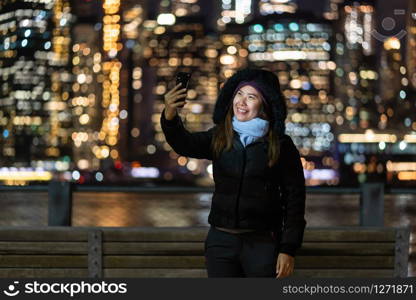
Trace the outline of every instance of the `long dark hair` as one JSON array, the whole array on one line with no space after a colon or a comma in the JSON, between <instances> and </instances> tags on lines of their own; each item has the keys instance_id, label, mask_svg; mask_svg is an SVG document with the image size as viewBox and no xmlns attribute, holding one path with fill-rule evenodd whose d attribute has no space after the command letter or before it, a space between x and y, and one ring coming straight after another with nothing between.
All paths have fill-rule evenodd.
<instances>
[{"instance_id":1,"label":"long dark hair","mask_svg":"<svg viewBox=\"0 0 416 300\"><path fill-rule=\"evenodd\" d=\"M225 120L219 124L213 134L212 142L211 146L213 151L214 158L218 158L223 150L228 151L232 148L232 143L234 134L233 130L232 121L234 113L233 110L233 101L230 101L230 105L228 107L226 115ZM269 142L268 153L268 166L271 167L277 162L280 154L280 143L278 135L272 130L273 126L270 122L268 131L266 135ZM272 120L271 111L267 109L264 109L264 104L262 101L259 117L265 119L269 121Z\"/></svg>"}]
</instances>

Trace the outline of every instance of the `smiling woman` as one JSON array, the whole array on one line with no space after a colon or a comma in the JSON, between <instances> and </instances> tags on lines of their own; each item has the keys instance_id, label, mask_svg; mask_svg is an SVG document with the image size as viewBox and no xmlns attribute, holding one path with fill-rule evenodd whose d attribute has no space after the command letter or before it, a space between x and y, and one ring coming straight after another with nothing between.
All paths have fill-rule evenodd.
<instances>
[{"instance_id":1,"label":"smiling woman","mask_svg":"<svg viewBox=\"0 0 416 300\"><path fill-rule=\"evenodd\" d=\"M183 156L212 160L215 185L208 222L211 226L205 242L206 265L209 277L277 277L285 277L293 274L295 251L301 246L306 222L304 218L305 208L305 181L299 153L292 140L285 132L286 105L280 89L278 78L273 72L257 69L244 69L231 76L220 90L213 115L213 120L216 125L207 131L197 132L190 132L186 130L176 110L185 104L186 91L177 86L165 95L165 108L161 115L161 126L167 141L176 153Z\"/></svg>"}]
</instances>

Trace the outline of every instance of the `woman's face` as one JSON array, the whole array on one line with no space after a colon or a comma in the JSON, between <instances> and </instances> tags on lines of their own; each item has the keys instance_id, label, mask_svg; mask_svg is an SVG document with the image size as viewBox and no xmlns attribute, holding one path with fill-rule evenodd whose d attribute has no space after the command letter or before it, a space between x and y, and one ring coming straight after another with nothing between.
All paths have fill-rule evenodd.
<instances>
[{"instance_id":1,"label":"woman's face","mask_svg":"<svg viewBox=\"0 0 416 300\"><path fill-rule=\"evenodd\" d=\"M261 94L253 87L249 85L245 85L238 90L233 100L233 110L234 114L238 120L243 122L248 121L254 118L258 117L260 112L262 103Z\"/></svg>"}]
</instances>

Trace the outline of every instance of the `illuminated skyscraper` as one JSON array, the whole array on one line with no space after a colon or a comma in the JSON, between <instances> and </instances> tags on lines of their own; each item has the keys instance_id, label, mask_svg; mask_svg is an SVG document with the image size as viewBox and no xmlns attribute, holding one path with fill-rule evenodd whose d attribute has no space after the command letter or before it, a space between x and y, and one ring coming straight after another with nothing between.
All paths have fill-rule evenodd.
<instances>
[{"instance_id":1,"label":"illuminated skyscraper","mask_svg":"<svg viewBox=\"0 0 416 300\"><path fill-rule=\"evenodd\" d=\"M248 18L252 17L253 13L253 4L257 1L247 0L221 0L220 16L217 21L217 23L219 30L224 30L226 25L232 23L242 24L242 23L246 22Z\"/></svg>"},{"instance_id":2,"label":"illuminated skyscraper","mask_svg":"<svg viewBox=\"0 0 416 300\"><path fill-rule=\"evenodd\" d=\"M413 163L414 154L416 150L416 135L412 134L416 125L414 116L416 111L414 101L411 97L407 76L407 71L401 50L402 45L401 40L393 36L385 39L383 45L380 57L380 61L379 74L380 74L378 99L381 103L378 106L379 120L376 132L380 134L389 134L392 138L378 142L369 140L370 143L365 146L365 152L370 158L366 160L367 165L363 164L366 170L366 176L371 176L371 173L387 173L386 181L390 184L395 182L400 184L412 182L416 181L416 169ZM378 170L370 166L378 164Z\"/></svg>"},{"instance_id":3,"label":"illuminated skyscraper","mask_svg":"<svg viewBox=\"0 0 416 300\"><path fill-rule=\"evenodd\" d=\"M171 0L172 2L172 13L179 17L195 15L197 15L201 14L201 11L200 0Z\"/></svg>"},{"instance_id":4,"label":"illuminated skyscraper","mask_svg":"<svg viewBox=\"0 0 416 300\"><path fill-rule=\"evenodd\" d=\"M295 2L297 1L289 0L259 0L258 2L258 6L260 15L280 14L287 13L295 13L297 10L298 6Z\"/></svg>"},{"instance_id":5,"label":"illuminated skyscraper","mask_svg":"<svg viewBox=\"0 0 416 300\"><path fill-rule=\"evenodd\" d=\"M342 115L336 118L337 125L336 130L339 150L341 157L341 177L345 179L345 184L356 184L367 181L371 178L382 178L384 170L382 165L373 154L381 150L373 143L382 139L384 132L378 132L380 122L384 122L386 115L381 115L384 111L384 103L377 90L379 77L375 52L375 40L373 33L375 26L374 6L368 1L350 1L340 6L340 13L336 28L335 61L337 65L335 80L336 104L342 111ZM394 138L384 137L386 142Z\"/></svg>"},{"instance_id":6,"label":"illuminated skyscraper","mask_svg":"<svg viewBox=\"0 0 416 300\"><path fill-rule=\"evenodd\" d=\"M62 158L61 162L55 165L55 169L61 171L69 169L70 158L73 154L71 137L72 127L72 117L70 109L69 98L71 94L72 77L69 66L71 62L71 39L70 31L74 21L69 1L65 0L55 0L52 13L52 45L50 55L48 61L50 66L51 94L51 98L46 107L49 112L50 131L44 137L47 141L48 147L46 155L57 158ZM38 162L42 166L42 161Z\"/></svg>"},{"instance_id":7,"label":"illuminated skyscraper","mask_svg":"<svg viewBox=\"0 0 416 300\"><path fill-rule=\"evenodd\" d=\"M52 170L65 170L69 168L68 160L71 150L68 129L71 125L71 120L68 109L67 101L69 97L69 85L70 77L67 71L69 56L71 13L68 1L11 1L5 0L0 3L0 30L2 34L0 38L0 72L3 81L0 93L0 129L1 133L0 142L0 159L3 166L37 167Z\"/></svg>"},{"instance_id":8,"label":"illuminated skyscraper","mask_svg":"<svg viewBox=\"0 0 416 300\"><path fill-rule=\"evenodd\" d=\"M113 159L119 159L120 155L118 150L120 111L120 76L122 64L119 58L119 53L123 47L121 40L121 1L105 0L102 5L104 14L103 19L102 51L103 55L102 62L102 73L103 77L102 84L102 95L101 106L103 109L103 118L98 136L100 142L94 153L99 158L104 158L110 157Z\"/></svg>"},{"instance_id":9,"label":"illuminated skyscraper","mask_svg":"<svg viewBox=\"0 0 416 300\"><path fill-rule=\"evenodd\" d=\"M200 0L162 0L160 1L159 12L160 14L164 14L166 13L175 15L177 17L192 16L199 15L203 12L201 12Z\"/></svg>"},{"instance_id":10,"label":"illuminated skyscraper","mask_svg":"<svg viewBox=\"0 0 416 300\"><path fill-rule=\"evenodd\" d=\"M413 102L409 98L407 72L402 55L400 50L402 41L395 37L389 37L384 42L380 62L380 91L379 96L383 105L379 105L380 120L379 118L378 128L384 131L388 130L394 133L406 132L410 130L414 123L412 111L416 111Z\"/></svg>"},{"instance_id":11,"label":"illuminated skyscraper","mask_svg":"<svg viewBox=\"0 0 416 300\"><path fill-rule=\"evenodd\" d=\"M130 59L131 48L136 45L135 40L139 38L138 33L138 28L142 21L142 7L129 1L124 1L122 7L120 1L104 1L101 7L98 3L80 3L77 7L77 16L84 22L78 22L73 29L74 43L72 48L73 54L73 70L76 80L73 86L73 94L72 103L73 107L74 129L72 136L74 143L74 160L78 169L96 170L113 165L102 161L110 162L113 160L128 159L128 152L127 145L129 136L128 121L129 98L131 93L131 88L139 88L137 81L137 72L133 74L134 65L132 65ZM97 12L103 12L102 18ZM133 82L129 81L133 77Z\"/></svg>"},{"instance_id":12,"label":"illuminated skyscraper","mask_svg":"<svg viewBox=\"0 0 416 300\"><path fill-rule=\"evenodd\" d=\"M159 123L160 115L164 106L163 101L164 94L175 85L175 76L178 71L191 72L192 76L189 84L187 98L191 102L179 111L187 127L191 131L205 130L212 126L212 113L218 90L218 59L221 43L213 36L206 34L199 18L189 17L176 18L175 24L162 26L163 20L158 20L159 24L155 23L153 29L148 28L154 32L149 41L148 46L144 53L149 65L154 71L154 88L153 92L154 102L152 121L154 125L155 135L155 142L147 145L146 149L149 154L159 157L158 162L163 161L161 156L165 155L160 151L168 151L172 162L167 165L173 170L179 163L180 167L179 172L183 174L196 175L209 175L209 162L178 156L170 147L165 140ZM172 172L167 172L162 175L164 179L171 180L173 176Z\"/></svg>"},{"instance_id":13,"label":"illuminated skyscraper","mask_svg":"<svg viewBox=\"0 0 416 300\"><path fill-rule=\"evenodd\" d=\"M337 20L339 19L339 15L340 5L345 1L343 0L324 0L326 1L326 5L323 16L324 16L325 19L330 20Z\"/></svg>"},{"instance_id":14,"label":"illuminated skyscraper","mask_svg":"<svg viewBox=\"0 0 416 300\"><path fill-rule=\"evenodd\" d=\"M343 106L344 116L337 118L338 130L343 131L352 132L356 130L359 132L369 128L376 128L378 123L377 102L381 100L376 97L376 88L378 76L376 69L376 61L374 45L374 39L371 33L374 28L374 7L368 4L360 4L355 1L353 5L345 5L342 10L340 26L337 30L335 50L336 54L336 61L337 65L335 83L337 87L336 92L336 101L339 106Z\"/></svg>"},{"instance_id":15,"label":"illuminated skyscraper","mask_svg":"<svg viewBox=\"0 0 416 300\"><path fill-rule=\"evenodd\" d=\"M147 9L143 4L133 0L122 1L122 11L121 15L123 49L121 51L119 57L123 67L120 74L120 123L119 132L120 136L118 145L121 161L131 161L136 159L139 155L139 144L141 139L140 132L150 125L141 122L140 115L145 111L150 111L151 107L148 108L143 105L143 79L143 65L145 61L143 58L143 52L144 46L147 42L143 27Z\"/></svg>"},{"instance_id":16,"label":"illuminated skyscraper","mask_svg":"<svg viewBox=\"0 0 416 300\"><path fill-rule=\"evenodd\" d=\"M341 13L341 27L337 36L337 60L336 83L338 87L337 97L345 106L345 114L339 127L339 150L343 156L342 161L343 177L358 182L373 181L385 181L389 184L394 183L406 184L416 179L416 169L409 161L416 150L415 137L411 135L412 127L416 126L413 116L414 105L410 98L408 72L401 51L404 41L403 36L384 36L375 31L374 22L374 8L371 1L364 1L354 2L345 5ZM379 66L376 63L375 46L375 39L382 43ZM398 10L393 14L405 14ZM345 35L340 34L345 31Z\"/></svg>"},{"instance_id":17,"label":"illuminated skyscraper","mask_svg":"<svg viewBox=\"0 0 416 300\"><path fill-rule=\"evenodd\" d=\"M220 50L220 55L219 60L220 68L219 79L221 83L231 76L239 69L246 67L248 64L248 43L244 38L248 31L248 27L245 23L253 19L256 13L257 1L249 0L223 0L218 2L219 9L219 13L216 26L222 46Z\"/></svg>"},{"instance_id":18,"label":"illuminated skyscraper","mask_svg":"<svg viewBox=\"0 0 416 300\"><path fill-rule=\"evenodd\" d=\"M234 74L237 70L248 66L248 41L244 39L247 33L247 26L244 24L228 24L226 30L221 32L219 38L221 42L221 45L219 61L220 70L219 77L220 82L225 82L225 80Z\"/></svg>"},{"instance_id":19,"label":"illuminated skyscraper","mask_svg":"<svg viewBox=\"0 0 416 300\"><path fill-rule=\"evenodd\" d=\"M102 24L97 14L100 10L100 6L96 3L90 2L83 2L74 4L73 10L78 20L72 29L73 42L71 50L72 62L72 68L71 72L74 78L70 102L72 112L73 126L71 136L73 143L73 160L75 169L84 170L89 170L98 169L100 166L99 158L102 158L106 153L105 149L98 149L99 137L99 131L102 119L102 115L101 98L103 77L102 72L102 56L100 46L100 30L102 30Z\"/></svg>"}]
</instances>

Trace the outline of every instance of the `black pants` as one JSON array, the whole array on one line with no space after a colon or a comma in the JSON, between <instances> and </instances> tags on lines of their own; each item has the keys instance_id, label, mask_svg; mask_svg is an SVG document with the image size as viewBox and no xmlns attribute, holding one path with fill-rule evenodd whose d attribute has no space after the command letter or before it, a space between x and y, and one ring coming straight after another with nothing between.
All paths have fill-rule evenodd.
<instances>
[{"instance_id":1,"label":"black pants","mask_svg":"<svg viewBox=\"0 0 416 300\"><path fill-rule=\"evenodd\" d=\"M259 231L243 233L230 233L222 231L211 225L205 243L205 261L208 277L276 277L276 265L278 253L278 245L275 240L270 231Z\"/></svg>"}]
</instances>

